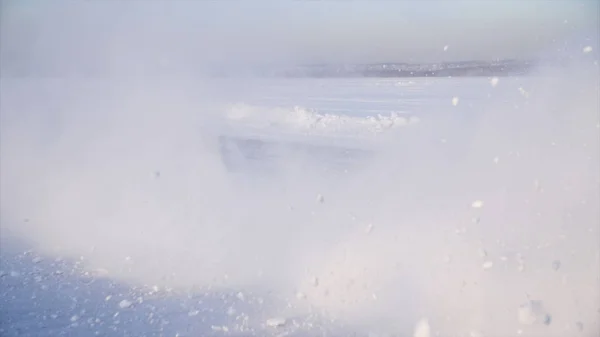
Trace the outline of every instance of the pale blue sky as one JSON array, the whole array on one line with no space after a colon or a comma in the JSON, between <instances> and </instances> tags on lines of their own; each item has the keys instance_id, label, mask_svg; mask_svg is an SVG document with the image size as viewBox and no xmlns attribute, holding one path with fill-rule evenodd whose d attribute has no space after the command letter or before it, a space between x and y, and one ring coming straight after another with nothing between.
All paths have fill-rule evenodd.
<instances>
[{"instance_id":1,"label":"pale blue sky","mask_svg":"<svg viewBox=\"0 0 600 337\"><path fill-rule=\"evenodd\" d=\"M46 63L69 61L84 64L97 62L125 66L140 62L249 63L302 63L341 62L358 63L381 62L422 62L506 58L528 58L551 52L565 39L592 37L597 40L599 9L597 0L469 0L351 1L255 1L127 0L92 1L2 0L2 56L5 66L13 60L39 62L42 54Z\"/></svg>"}]
</instances>

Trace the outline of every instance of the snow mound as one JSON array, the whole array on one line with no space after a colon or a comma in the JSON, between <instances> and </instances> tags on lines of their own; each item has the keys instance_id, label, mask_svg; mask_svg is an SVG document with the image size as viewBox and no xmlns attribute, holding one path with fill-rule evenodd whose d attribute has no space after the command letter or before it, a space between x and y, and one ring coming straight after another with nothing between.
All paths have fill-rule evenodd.
<instances>
[{"instance_id":1,"label":"snow mound","mask_svg":"<svg viewBox=\"0 0 600 337\"><path fill-rule=\"evenodd\" d=\"M403 127L419 123L418 117L390 111L389 115L378 114L374 116L359 117L336 114L320 113L316 110L295 106L290 108L282 107L265 107L242 104L236 104L228 107L226 111L226 118L228 122L249 127L265 129L274 129L295 132L301 132L315 134L327 134L358 135L356 136L379 134Z\"/></svg>"}]
</instances>

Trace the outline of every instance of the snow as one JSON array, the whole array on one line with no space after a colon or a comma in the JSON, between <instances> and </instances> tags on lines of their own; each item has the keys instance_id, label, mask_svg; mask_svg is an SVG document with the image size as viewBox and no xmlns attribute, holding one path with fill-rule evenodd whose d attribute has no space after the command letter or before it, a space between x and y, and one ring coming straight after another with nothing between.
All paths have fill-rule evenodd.
<instances>
[{"instance_id":1,"label":"snow","mask_svg":"<svg viewBox=\"0 0 600 337\"><path fill-rule=\"evenodd\" d=\"M530 94L529 92L522 87L519 87L518 89L522 96L526 97L524 98L529 98Z\"/></svg>"},{"instance_id":2,"label":"snow","mask_svg":"<svg viewBox=\"0 0 600 337\"><path fill-rule=\"evenodd\" d=\"M287 321L285 318L277 317L273 318L270 318L265 322L268 327L281 327L285 325Z\"/></svg>"},{"instance_id":3,"label":"snow","mask_svg":"<svg viewBox=\"0 0 600 337\"><path fill-rule=\"evenodd\" d=\"M491 261L487 261L483 263L482 268L488 270L486 269L491 269L493 266L493 262Z\"/></svg>"},{"instance_id":4,"label":"snow","mask_svg":"<svg viewBox=\"0 0 600 337\"><path fill-rule=\"evenodd\" d=\"M430 337L431 335L431 330L428 322L427 319L421 319L416 325L413 337Z\"/></svg>"},{"instance_id":5,"label":"snow","mask_svg":"<svg viewBox=\"0 0 600 337\"><path fill-rule=\"evenodd\" d=\"M317 108L308 108L300 106L280 107L253 105L242 103L235 104L228 107L227 118L228 125L237 133L241 124L245 128L251 127L255 132L290 133L306 133L316 136L327 136L336 135L345 136L352 135L352 137L361 136L366 137L391 132L396 129L412 125L419 124L418 116L413 116L397 111L379 111L375 109L366 116L356 116L340 114L346 109L329 108L333 102L327 102L322 112ZM370 102L361 100L360 103L365 104ZM388 103L384 101L377 104Z\"/></svg>"},{"instance_id":6,"label":"snow","mask_svg":"<svg viewBox=\"0 0 600 337\"><path fill-rule=\"evenodd\" d=\"M119 302L119 308L123 309L130 308L133 304L133 302L128 300L123 300Z\"/></svg>"},{"instance_id":7,"label":"snow","mask_svg":"<svg viewBox=\"0 0 600 337\"><path fill-rule=\"evenodd\" d=\"M518 322L524 325L540 324L551 325L551 317L544 309L543 305L541 301L536 301L532 300L522 305L518 309Z\"/></svg>"},{"instance_id":8,"label":"snow","mask_svg":"<svg viewBox=\"0 0 600 337\"><path fill-rule=\"evenodd\" d=\"M3 81L3 111L18 111L2 125L2 199L11 201L3 206L0 287L1 334L5 336L103 335L108 336L283 335L376 336L411 335L419 337L514 335L520 329L520 336L559 336L599 332L598 251L598 164L597 93L590 94L590 82L546 81L538 78L481 78L348 79L256 80L222 103L187 108L194 97L211 97L195 92L180 96L172 83L143 93L115 83L15 83ZM53 133L42 128L52 124L33 114L20 122L17 116L28 109L62 112ZM240 138L243 145L226 154L216 139L223 134ZM235 155L242 159L228 166L224 162ZM359 148L362 155L348 155ZM339 170L328 169L333 161Z\"/></svg>"}]
</instances>

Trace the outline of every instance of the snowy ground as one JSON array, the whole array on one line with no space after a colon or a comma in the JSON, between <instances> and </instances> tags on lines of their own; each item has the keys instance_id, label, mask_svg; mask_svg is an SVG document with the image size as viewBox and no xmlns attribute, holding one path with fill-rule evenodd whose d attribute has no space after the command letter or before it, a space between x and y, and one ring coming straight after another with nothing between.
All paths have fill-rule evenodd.
<instances>
[{"instance_id":1,"label":"snowy ground","mask_svg":"<svg viewBox=\"0 0 600 337\"><path fill-rule=\"evenodd\" d=\"M600 331L600 148L598 68L594 66L527 78L396 79L180 80L143 81L2 79L1 245L0 332L2 336L151 336L263 335L340 336L597 336Z\"/></svg>"}]
</instances>

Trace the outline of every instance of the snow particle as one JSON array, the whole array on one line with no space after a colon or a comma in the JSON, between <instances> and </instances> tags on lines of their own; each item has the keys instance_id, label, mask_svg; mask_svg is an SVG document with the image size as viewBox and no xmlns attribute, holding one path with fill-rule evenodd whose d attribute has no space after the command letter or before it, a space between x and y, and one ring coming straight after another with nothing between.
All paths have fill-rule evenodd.
<instances>
[{"instance_id":1,"label":"snow particle","mask_svg":"<svg viewBox=\"0 0 600 337\"><path fill-rule=\"evenodd\" d=\"M518 89L521 94L526 98L530 97L529 96L529 94L524 88L520 87Z\"/></svg>"},{"instance_id":2,"label":"snow particle","mask_svg":"<svg viewBox=\"0 0 600 337\"><path fill-rule=\"evenodd\" d=\"M475 330L473 331L471 331L469 335L471 337L481 337L484 335L480 332Z\"/></svg>"},{"instance_id":3,"label":"snow particle","mask_svg":"<svg viewBox=\"0 0 600 337\"><path fill-rule=\"evenodd\" d=\"M535 179L533 183L534 187L534 188L537 192L541 192L542 190L541 184L539 180Z\"/></svg>"},{"instance_id":4,"label":"snow particle","mask_svg":"<svg viewBox=\"0 0 600 337\"><path fill-rule=\"evenodd\" d=\"M483 268L483 269L487 270L492 268L493 266L493 262L491 261L488 261L484 262L482 266Z\"/></svg>"},{"instance_id":5,"label":"snow particle","mask_svg":"<svg viewBox=\"0 0 600 337\"><path fill-rule=\"evenodd\" d=\"M421 319L416 325L414 330L413 337L430 337L431 335L431 330L428 322L427 319Z\"/></svg>"},{"instance_id":6,"label":"snow particle","mask_svg":"<svg viewBox=\"0 0 600 337\"><path fill-rule=\"evenodd\" d=\"M475 201L471 204L472 209L473 208L482 208L483 206L483 201L479 200L477 200Z\"/></svg>"},{"instance_id":7,"label":"snow particle","mask_svg":"<svg viewBox=\"0 0 600 337\"><path fill-rule=\"evenodd\" d=\"M493 77L492 79L491 77L490 83L492 87L494 87L498 84L499 80L499 78L497 77Z\"/></svg>"},{"instance_id":8,"label":"snow particle","mask_svg":"<svg viewBox=\"0 0 600 337\"><path fill-rule=\"evenodd\" d=\"M531 325L537 323L541 323L546 325L550 324L552 319L550 315L544 310L541 301L529 301L528 303L521 305L518 309L518 320L521 324L526 325Z\"/></svg>"},{"instance_id":9,"label":"snow particle","mask_svg":"<svg viewBox=\"0 0 600 337\"><path fill-rule=\"evenodd\" d=\"M444 263L448 264L452 262L452 258L451 255L446 255L443 260L444 262Z\"/></svg>"},{"instance_id":10,"label":"snow particle","mask_svg":"<svg viewBox=\"0 0 600 337\"><path fill-rule=\"evenodd\" d=\"M452 100L452 104L453 106L457 106L459 102L459 98L457 97L453 97Z\"/></svg>"},{"instance_id":11,"label":"snow particle","mask_svg":"<svg viewBox=\"0 0 600 337\"><path fill-rule=\"evenodd\" d=\"M587 46L583 48L583 53L587 53L585 54L592 52L593 48L591 46Z\"/></svg>"},{"instance_id":12,"label":"snow particle","mask_svg":"<svg viewBox=\"0 0 600 337\"><path fill-rule=\"evenodd\" d=\"M443 51L447 51L449 47L450 46L446 45L443 47Z\"/></svg>"},{"instance_id":13,"label":"snow particle","mask_svg":"<svg viewBox=\"0 0 600 337\"><path fill-rule=\"evenodd\" d=\"M366 235L367 234L370 234L372 232L373 228L373 224L368 224L365 230Z\"/></svg>"},{"instance_id":14,"label":"snow particle","mask_svg":"<svg viewBox=\"0 0 600 337\"><path fill-rule=\"evenodd\" d=\"M459 227L461 228L456 228L455 230L455 234L460 235L461 235L467 232L467 231L466 227Z\"/></svg>"},{"instance_id":15,"label":"snow particle","mask_svg":"<svg viewBox=\"0 0 600 337\"><path fill-rule=\"evenodd\" d=\"M266 324L269 327L281 327L285 326L286 322L286 320L285 318L277 317L275 318L273 318L267 319Z\"/></svg>"},{"instance_id":16,"label":"snow particle","mask_svg":"<svg viewBox=\"0 0 600 337\"><path fill-rule=\"evenodd\" d=\"M119 302L119 307L122 309L128 308L132 306L132 302L128 300L121 300L123 301Z\"/></svg>"}]
</instances>

